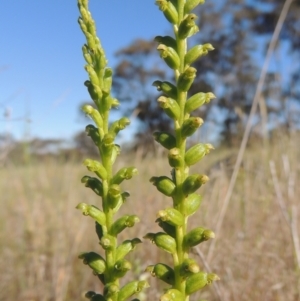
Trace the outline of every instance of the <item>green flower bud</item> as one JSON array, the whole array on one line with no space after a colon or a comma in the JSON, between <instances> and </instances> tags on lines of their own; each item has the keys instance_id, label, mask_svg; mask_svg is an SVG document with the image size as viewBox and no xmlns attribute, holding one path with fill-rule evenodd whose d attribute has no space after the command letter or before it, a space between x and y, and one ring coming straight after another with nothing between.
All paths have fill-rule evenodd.
<instances>
[{"instance_id":1,"label":"green flower bud","mask_svg":"<svg viewBox=\"0 0 300 301\"><path fill-rule=\"evenodd\" d=\"M116 238L115 238L112 236L107 234L103 236L100 241L100 244L104 250L109 250L113 249L116 244Z\"/></svg>"},{"instance_id":2,"label":"green flower bud","mask_svg":"<svg viewBox=\"0 0 300 301\"><path fill-rule=\"evenodd\" d=\"M76 209L80 209L81 210L83 215L88 216L90 216L101 225L105 225L106 223L106 217L105 215L100 209L93 205L89 205L85 203L79 203L76 207Z\"/></svg>"},{"instance_id":3,"label":"green flower bud","mask_svg":"<svg viewBox=\"0 0 300 301\"><path fill-rule=\"evenodd\" d=\"M95 40L98 45L98 49L97 50L99 54L98 55L100 56L99 63L99 70L103 70L106 66L108 62L105 56L105 54L100 42L99 38L97 37L96 36Z\"/></svg>"},{"instance_id":4,"label":"green flower bud","mask_svg":"<svg viewBox=\"0 0 300 301\"><path fill-rule=\"evenodd\" d=\"M161 144L161 145L167 149L170 149L176 147L176 138L172 135L166 132L154 132L153 134L155 141L156 141Z\"/></svg>"},{"instance_id":5,"label":"green flower bud","mask_svg":"<svg viewBox=\"0 0 300 301\"><path fill-rule=\"evenodd\" d=\"M159 177L152 177L150 180L151 183L162 193L167 196L172 196L174 193L176 189L176 185L175 184L171 179L166 176L161 176Z\"/></svg>"},{"instance_id":6,"label":"green flower bud","mask_svg":"<svg viewBox=\"0 0 300 301\"><path fill-rule=\"evenodd\" d=\"M119 292L117 301L124 301L133 295L140 292L144 289L149 287L149 283L148 285L147 281L132 281L122 287Z\"/></svg>"},{"instance_id":7,"label":"green flower bud","mask_svg":"<svg viewBox=\"0 0 300 301\"><path fill-rule=\"evenodd\" d=\"M178 33L178 37L181 39L186 39L186 38L191 36L199 31L199 29L195 22L195 21L197 18L198 17L194 14L190 14L186 16L180 24L179 26Z\"/></svg>"},{"instance_id":8,"label":"green flower bud","mask_svg":"<svg viewBox=\"0 0 300 301\"><path fill-rule=\"evenodd\" d=\"M190 248L195 246L203 242L215 237L215 235L213 231L201 227L197 227L186 234L184 238L184 247L187 251Z\"/></svg>"},{"instance_id":9,"label":"green flower bud","mask_svg":"<svg viewBox=\"0 0 300 301\"><path fill-rule=\"evenodd\" d=\"M103 82L102 89L107 93L109 93L111 91L112 81L113 70L110 68L106 68L104 72Z\"/></svg>"},{"instance_id":10,"label":"green flower bud","mask_svg":"<svg viewBox=\"0 0 300 301\"><path fill-rule=\"evenodd\" d=\"M83 107L82 105L82 110L93 119L98 128L102 128L103 126L103 121L102 117L99 112L99 111L95 109L90 105L84 105Z\"/></svg>"},{"instance_id":11,"label":"green flower bud","mask_svg":"<svg viewBox=\"0 0 300 301\"><path fill-rule=\"evenodd\" d=\"M173 208L168 208L164 210L160 210L157 215L157 217L161 219L161 220L170 224L174 226L182 226L184 223L184 216L177 210Z\"/></svg>"},{"instance_id":12,"label":"green flower bud","mask_svg":"<svg viewBox=\"0 0 300 301\"><path fill-rule=\"evenodd\" d=\"M85 35L89 49L93 52L95 52L97 48L97 43L95 38L91 33L87 32L85 32Z\"/></svg>"},{"instance_id":13,"label":"green flower bud","mask_svg":"<svg viewBox=\"0 0 300 301\"><path fill-rule=\"evenodd\" d=\"M125 167L121 169L114 175L114 176L111 181L112 184L121 184L124 180L128 180L132 178L132 177L138 173L138 170L134 167Z\"/></svg>"},{"instance_id":14,"label":"green flower bud","mask_svg":"<svg viewBox=\"0 0 300 301\"><path fill-rule=\"evenodd\" d=\"M97 85L92 84L91 81L88 80L84 82L84 84L88 89L88 91L93 101L97 104L99 103L99 102L102 98L102 92L101 88Z\"/></svg>"},{"instance_id":15,"label":"green flower bud","mask_svg":"<svg viewBox=\"0 0 300 301\"><path fill-rule=\"evenodd\" d=\"M90 53L89 52L88 47L85 43L85 45L83 45L82 49L83 55L87 63L91 65L93 64L93 59Z\"/></svg>"},{"instance_id":16,"label":"green flower bud","mask_svg":"<svg viewBox=\"0 0 300 301\"><path fill-rule=\"evenodd\" d=\"M185 300L184 296L183 295L179 290L175 289L169 289L165 294L161 296L160 301L181 301Z\"/></svg>"},{"instance_id":17,"label":"green flower bud","mask_svg":"<svg viewBox=\"0 0 300 301\"><path fill-rule=\"evenodd\" d=\"M88 176L84 176L81 180L81 182L85 184L85 187L91 188L97 195L102 196L103 194L103 187L102 183L99 179L92 177Z\"/></svg>"},{"instance_id":18,"label":"green flower bud","mask_svg":"<svg viewBox=\"0 0 300 301\"><path fill-rule=\"evenodd\" d=\"M99 162L95 160L89 159L85 159L83 162L83 163L87 168L89 171L94 172L95 172L96 175L103 180L107 179L107 172L103 165Z\"/></svg>"},{"instance_id":19,"label":"green flower bud","mask_svg":"<svg viewBox=\"0 0 300 301\"><path fill-rule=\"evenodd\" d=\"M175 279L174 270L170 267L168 265L161 263L157 263L159 264L148 266L145 271L150 273L153 277L156 277L161 280L168 284L173 285L174 285L175 281Z\"/></svg>"},{"instance_id":20,"label":"green flower bud","mask_svg":"<svg viewBox=\"0 0 300 301\"><path fill-rule=\"evenodd\" d=\"M170 224L161 220L161 218L157 218L159 219L156 219L156 221L161 228L169 235L174 238L176 238L176 228Z\"/></svg>"},{"instance_id":21,"label":"green flower bud","mask_svg":"<svg viewBox=\"0 0 300 301\"><path fill-rule=\"evenodd\" d=\"M215 98L215 96L214 94L210 92L206 93L199 92L190 97L187 101L185 107L185 113L189 114L191 112L197 109L201 106L206 103L209 103L211 99Z\"/></svg>"},{"instance_id":22,"label":"green flower bud","mask_svg":"<svg viewBox=\"0 0 300 301\"><path fill-rule=\"evenodd\" d=\"M193 193L210 179L205 175L194 174L187 177L185 181L183 182L182 187L183 193L186 195Z\"/></svg>"},{"instance_id":23,"label":"green flower bud","mask_svg":"<svg viewBox=\"0 0 300 301\"><path fill-rule=\"evenodd\" d=\"M180 59L176 50L163 44L160 44L157 48L160 54L160 57L163 58L166 63L170 68L175 70L179 68L180 64Z\"/></svg>"},{"instance_id":24,"label":"green flower bud","mask_svg":"<svg viewBox=\"0 0 300 301\"><path fill-rule=\"evenodd\" d=\"M78 23L83 33L86 34L87 32L87 26L86 25L81 17L78 18Z\"/></svg>"},{"instance_id":25,"label":"green flower bud","mask_svg":"<svg viewBox=\"0 0 300 301\"><path fill-rule=\"evenodd\" d=\"M81 13L82 18L85 23L88 23L90 19L90 16L88 11L87 8L81 5L79 5L80 15Z\"/></svg>"},{"instance_id":26,"label":"green flower bud","mask_svg":"<svg viewBox=\"0 0 300 301\"><path fill-rule=\"evenodd\" d=\"M93 271L95 275L104 273L106 268L106 264L103 258L98 254L94 252L84 252L79 255L78 258L83 259L83 263L89 265L90 267Z\"/></svg>"},{"instance_id":27,"label":"green flower bud","mask_svg":"<svg viewBox=\"0 0 300 301\"><path fill-rule=\"evenodd\" d=\"M97 35L96 30L95 23L91 16L92 15L88 15L90 16L89 21L87 25L88 25L88 30L91 35L94 36L99 47L100 46L101 46L96 35Z\"/></svg>"},{"instance_id":28,"label":"green flower bud","mask_svg":"<svg viewBox=\"0 0 300 301\"><path fill-rule=\"evenodd\" d=\"M85 70L88 72L90 80L93 85L98 86L100 85L99 80L97 74L94 69L92 65L85 65Z\"/></svg>"},{"instance_id":29,"label":"green flower bud","mask_svg":"<svg viewBox=\"0 0 300 301\"><path fill-rule=\"evenodd\" d=\"M135 249L136 245L142 242L139 238L135 238L131 240L126 240L121 244L117 247L116 252L116 261L117 261L124 258L129 252Z\"/></svg>"},{"instance_id":30,"label":"green flower bud","mask_svg":"<svg viewBox=\"0 0 300 301\"><path fill-rule=\"evenodd\" d=\"M149 233L144 236L145 239L149 239L152 243L156 244L156 246L165 251L169 253L174 254L176 253L176 242L174 238L167 234L162 232L157 232L159 233Z\"/></svg>"},{"instance_id":31,"label":"green flower bud","mask_svg":"<svg viewBox=\"0 0 300 301\"><path fill-rule=\"evenodd\" d=\"M177 99L177 87L171 83L166 81L162 82L163 81L155 80L152 85L156 87L157 89L157 91L161 91L169 97L175 99Z\"/></svg>"},{"instance_id":32,"label":"green flower bud","mask_svg":"<svg viewBox=\"0 0 300 301\"><path fill-rule=\"evenodd\" d=\"M178 167L183 166L183 159L181 155L180 149L176 148L172 148L169 152L168 154L168 158L169 164L171 167Z\"/></svg>"},{"instance_id":33,"label":"green flower bud","mask_svg":"<svg viewBox=\"0 0 300 301\"><path fill-rule=\"evenodd\" d=\"M173 37L169 36L157 36L153 39L160 44L163 44L174 49L176 52L177 50L177 43L175 39Z\"/></svg>"},{"instance_id":34,"label":"green flower bud","mask_svg":"<svg viewBox=\"0 0 300 301\"><path fill-rule=\"evenodd\" d=\"M180 116L181 110L180 112L180 108L178 104L175 99L164 97L166 96L160 96L157 100L159 104L159 105L169 117L175 120L178 120Z\"/></svg>"},{"instance_id":35,"label":"green flower bud","mask_svg":"<svg viewBox=\"0 0 300 301\"><path fill-rule=\"evenodd\" d=\"M180 275L185 279L193 274L197 273L200 271L200 267L199 266L194 259L189 258L184 260L180 268Z\"/></svg>"},{"instance_id":36,"label":"green flower bud","mask_svg":"<svg viewBox=\"0 0 300 301\"><path fill-rule=\"evenodd\" d=\"M198 162L206 155L211 151L209 150L213 150L215 148L210 144L205 144L199 143L195 145L188 150L185 155L185 163L189 166L196 164Z\"/></svg>"},{"instance_id":37,"label":"green flower bud","mask_svg":"<svg viewBox=\"0 0 300 301\"><path fill-rule=\"evenodd\" d=\"M99 111L93 108L92 106L88 105L84 105L82 108L83 112L90 116L94 121L99 129L103 127L103 121L102 117L99 112Z\"/></svg>"},{"instance_id":38,"label":"green flower bud","mask_svg":"<svg viewBox=\"0 0 300 301\"><path fill-rule=\"evenodd\" d=\"M185 65L189 65L191 64L198 59L198 58L208 54L208 51L210 51L214 50L214 48L211 44L207 43L208 44L201 45L197 45L191 48L187 53L184 60L185 61Z\"/></svg>"},{"instance_id":39,"label":"green flower bud","mask_svg":"<svg viewBox=\"0 0 300 301\"><path fill-rule=\"evenodd\" d=\"M158 5L160 10L164 13L164 15L169 22L173 24L177 24L178 20L178 13L172 2L165 0L156 0L156 5Z\"/></svg>"},{"instance_id":40,"label":"green flower bud","mask_svg":"<svg viewBox=\"0 0 300 301\"><path fill-rule=\"evenodd\" d=\"M200 207L202 200L202 199L201 195L193 193L188 196L184 202L184 206L186 215L189 216L193 215L198 209Z\"/></svg>"},{"instance_id":41,"label":"green flower bud","mask_svg":"<svg viewBox=\"0 0 300 301\"><path fill-rule=\"evenodd\" d=\"M121 278L125 276L125 275L132 267L131 263L125 259L120 259L122 260L119 260L115 263L114 268L113 275L115 279L117 278Z\"/></svg>"},{"instance_id":42,"label":"green flower bud","mask_svg":"<svg viewBox=\"0 0 300 301\"><path fill-rule=\"evenodd\" d=\"M184 91L188 91L190 88L196 76L197 69L196 69L192 67L189 67L179 76L177 86L179 90Z\"/></svg>"},{"instance_id":43,"label":"green flower bud","mask_svg":"<svg viewBox=\"0 0 300 301\"><path fill-rule=\"evenodd\" d=\"M187 14L199 5L204 3L206 1L204 0L187 0L184 6L184 13Z\"/></svg>"},{"instance_id":44,"label":"green flower bud","mask_svg":"<svg viewBox=\"0 0 300 301\"><path fill-rule=\"evenodd\" d=\"M113 236L116 236L126 228L129 227L133 227L135 224L136 223L140 221L138 217L135 215L126 215L116 220L112 225L110 230L110 234Z\"/></svg>"},{"instance_id":45,"label":"green flower bud","mask_svg":"<svg viewBox=\"0 0 300 301\"><path fill-rule=\"evenodd\" d=\"M87 134L87 136L91 137L94 143L94 144L98 146L101 142L101 137L97 128L93 125L87 125L85 129L85 131ZM100 132L103 132L101 129Z\"/></svg>"},{"instance_id":46,"label":"green flower bud","mask_svg":"<svg viewBox=\"0 0 300 301\"><path fill-rule=\"evenodd\" d=\"M110 133L113 137L117 137L116 136L119 132L120 131L124 129L130 124L130 120L128 118L124 117L112 123L110 127L109 128L109 135Z\"/></svg>"},{"instance_id":47,"label":"green flower bud","mask_svg":"<svg viewBox=\"0 0 300 301\"><path fill-rule=\"evenodd\" d=\"M120 207L123 203L123 201L121 193L121 189L119 185L113 184L112 186L111 184L108 190L108 203L110 207L110 208L115 209L113 208Z\"/></svg>"},{"instance_id":48,"label":"green flower bud","mask_svg":"<svg viewBox=\"0 0 300 301\"><path fill-rule=\"evenodd\" d=\"M207 285L212 283L212 281L215 281L220 279L216 274L210 273L208 274L204 272L200 272L198 273L193 275L188 278L186 282L186 294L189 295L190 295L201 289Z\"/></svg>"},{"instance_id":49,"label":"green flower bud","mask_svg":"<svg viewBox=\"0 0 300 301\"><path fill-rule=\"evenodd\" d=\"M195 133L204 122L202 118L198 117L190 117L184 121L181 129L182 137L189 137Z\"/></svg>"}]
</instances>

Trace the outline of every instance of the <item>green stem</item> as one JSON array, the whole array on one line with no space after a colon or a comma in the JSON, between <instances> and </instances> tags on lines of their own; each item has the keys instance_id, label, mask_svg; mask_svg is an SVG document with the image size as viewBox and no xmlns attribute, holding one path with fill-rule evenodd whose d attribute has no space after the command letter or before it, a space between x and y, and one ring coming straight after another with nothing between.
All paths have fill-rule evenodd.
<instances>
[{"instance_id":1,"label":"green stem","mask_svg":"<svg viewBox=\"0 0 300 301\"><path fill-rule=\"evenodd\" d=\"M186 282L180 275L180 268L183 261L188 255L183 249L183 240L186 233L187 225L187 218L185 218L185 223L181 226L176 227L176 232L177 252L176 256L173 256L174 263L175 281L175 286L183 295L186 301L189 301L189 296L185 297L185 288ZM179 105L181 114L179 119L174 123L176 136L176 146L180 151L180 155L183 159L185 155L186 143L186 139L182 137L181 132L181 128L184 121L187 117L184 113L184 109L187 98L187 92L178 89L178 97L177 101ZM174 32L176 37L177 45L177 49L180 60L180 66L178 71L175 71L175 77L177 81L180 74L184 72L185 65L184 64L184 58L187 51L187 43L186 39L183 40L178 38L177 31L179 25L183 19L184 15L184 8L185 0L178 0L178 27L174 26ZM185 216L184 208L183 204L185 197L182 191L182 184L186 178L188 173L188 168L184 164L175 170L177 191L176 199L174 203L174 207L178 210Z\"/></svg>"},{"instance_id":2,"label":"green stem","mask_svg":"<svg viewBox=\"0 0 300 301\"><path fill-rule=\"evenodd\" d=\"M108 190L112 177L112 165L110 156L107 155L102 153L101 155L103 159L103 165L105 168L107 172L107 180L103 182L103 210L106 216L106 221L107 233L110 233L111 227L113 223L114 219L113 221L114 214L108 203L109 202L108 197ZM111 276L113 275L113 271L115 263L116 242L115 241L113 248L110 249L105 251L106 257L106 264L107 268L105 272L105 282L108 283L112 282ZM110 114L107 114L107 119L106 117L104 123L105 135L108 131L108 115ZM119 285L119 281L115 279L114 284Z\"/></svg>"}]
</instances>

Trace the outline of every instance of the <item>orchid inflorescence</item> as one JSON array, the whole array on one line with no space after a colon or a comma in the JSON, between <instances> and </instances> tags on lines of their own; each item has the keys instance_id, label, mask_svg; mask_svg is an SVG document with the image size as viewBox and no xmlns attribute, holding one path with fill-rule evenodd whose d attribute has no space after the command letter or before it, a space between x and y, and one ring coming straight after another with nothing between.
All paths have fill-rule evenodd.
<instances>
[{"instance_id":1,"label":"orchid inflorescence","mask_svg":"<svg viewBox=\"0 0 300 301\"><path fill-rule=\"evenodd\" d=\"M205 0L157 0L156 4L173 27L174 36L158 36L154 38L158 43L157 49L161 57L174 74L174 83L156 80L153 84L161 94L157 101L159 105L174 124L174 135L167 132L154 132L154 139L168 151L168 162L171 168L171 176L153 176L150 180L159 192L172 199L172 206L159 211L156 221L162 230L157 233L147 233L144 237L152 242L159 248L172 255L173 265L158 263L147 267L146 270L170 286L161 296L160 301L188 301L190 295L198 291L219 278L216 274L202 271L196 260L190 257L191 248L214 237L214 232L201 226L188 231L188 220L199 208L203 198L196 191L210 179L204 174L190 174L189 169L198 162L214 148L210 143L199 143L187 148L187 141L203 124L203 119L192 114L215 97L212 92L205 93L199 92L192 95L188 95L195 78L197 70L192 65L195 61L214 49L211 44L196 45L188 49L186 40L199 31L196 21L197 17L192 11L199 5L203 4ZM102 209L85 203L78 204L77 208L95 220L96 230L104 255L93 252L84 252L79 256L93 271L104 285L103 293L87 292L86 297L93 301L99 300L116 301L126 300L148 286L147 281L133 281L121 287L119 281L132 266L124 257L142 241L138 238L126 240L119 244L117 238L120 233L128 227L133 227L140 219L134 215L125 215L117 219L113 218L130 194L123 192L120 185L123 181L131 179L138 171L133 167L125 167L113 174L112 167L120 151L120 146L115 143L115 137L131 122L125 117L109 124L109 111L120 104L111 94L113 70L108 67L104 52L96 32L95 23L88 9L88 0L77 0L80 13L79 24L86 38L86 42L82 49L86 64L85 68L89 76L85 84L96 107L89 105L83 106L83 111L93 120L95 125L88 125L85 130L98 148L101 161L86 159L84 163L88 170L95 173L96 177L84 176L82 182L102 198Z\"/></svg>"}]
</instances>

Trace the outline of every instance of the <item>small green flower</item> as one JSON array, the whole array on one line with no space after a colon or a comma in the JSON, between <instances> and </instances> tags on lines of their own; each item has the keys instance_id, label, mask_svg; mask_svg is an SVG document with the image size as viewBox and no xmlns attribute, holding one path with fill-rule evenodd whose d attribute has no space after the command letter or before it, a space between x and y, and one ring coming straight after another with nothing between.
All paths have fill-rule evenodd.
<instances>
[{"instance_id":1,"label":"small green flower","mask_svg":"<svg viewBox=\"0 0 300 301\"><path fill-rule=\"evenodd\" d=\"M157 49L160 53L160 57L163 58L167 65L172 69L178 69L180 65L180 60L178 54L174 48L166 46L167 45L161 44L157 47Z\"/></svg>"},{"instance_id":2,"label":"small green flower","mask_svg":"<svg viewBox=\"0 0 300 301\"><path fill-rule=\"evenodd\" d=\"M171 1L163 0L156 0L156 5L158 5L160 10L163 12L167 20L172 23L175 24L178 22L178 13Z\"/></svg>"},{"instance_id":3,"label":"small green flower","mask_svg":"<svg viewBox=\"0 0 300 301\"><path fill-rule=\"evenodd\" d=\"M159 191L167 196L171 196L175 193L176 187L175 183L169 178L165 176L160 176L162 177L152 177L150 180L150 181Z\"/></svg>"},{"instance_id":4,"label":"small green flower","mask_svg":"<svg viewBox=\"0 0 300 301\"><path fill-rule=\"evenodd\" d=\"M173 208L168 208L164 210L161 210L158 212L157 217L161 219L162 221L166 222L171 225L176 226L182 226L184 222L184 216L177 210Z\"/></svg>"},{"instance_id":5,"label":"small green flower","mask_svg":"<svg viewBox=\"0 0 300 301\"><path fill-rule=\"evenodd\" d=\"M201 126L204 122L202 118L198 117L190 117L184 121L182 125L181 132L182 136L186 138L192 136Z\"/></svg>"},{"instance_id":6,"label":"small green flower","mask_svg":"<svg viewBox=\"0 0 300 301\"><path fill-rule=\"evenodd\" d=\"M179 77L177 85L178 85L178 89L179 89L185 92L189 90L191 86L195 79L197 70L196 69L192 67L188 67Z\"/></svg>"},{"instance_id":7,"label":"small green flower","mask_svg":"<svg viewBox=\"0 0 300 301\"><path fill-rule=\"evenodd\" d=\"M193 35L199 31L199 29L195 22L195 21L197 18L198 17L194 14L190 14L186 16L180 24L179 26L178 33L178 37L183 40L184 39Z\"/></svg>"},{"instance_id":8,"label":"small green flower","mask_svg":"<svg viewBox=\"0 0 300 301\"><path fill-rule=\"evenodd\" d=\"M150 273L153 277L156 277L161 280L168 284L173 285L174 285L175 276L174 271L171 267L167 265L162 263L159 263L155 265L151 265L146 268L146 271Z\"/></svg>"},{"instance_id":9,"label":"small green flower","mask_svg":"<svg viewBox=\"0 0 300 301\"><path fill-rule=\"evenodd\" d=\"M169 117L175 120L179 118L180 114L180 108L178 104L174 99L163 96L160 96L157 101L158 101L159 105L165 112Z\"/></svg>"},{"instance_id":10,"label":"small green flower","mask_svg":"<svg viewBox=\"0 0 300 301\"><path fill-rule=\"evenodd\" d=\"M185 181L183 182L182 187L183 193L186 195L193 193L210 179L205 175L194 174L187 177Z\"/></svg>"},{"instance_id":11,"label":"small green flower","mask_svg":"<svg viewBox=\"0 0 300 301\"><path fill-rule=\"evenodd\" d=\"M169 150L176 147L176 139L172 134L165 132L154 132L153 135L154 139L164 147Z\"/></svg>"},{"instance_id":12,"label":"small green flower","mask_svg":"<svg viewBox=\"0 0 300 301\"><path fill-rule=\"evenodd\" d=\"M215 236L214 232L208 229L206 229L202 227L199 227L192 230L184 236L184 246L187 250L192 247L193 247L203 242L215 237Z\"/></svg>"},{"instance_id":13,"label":"small green flower","mask_svg":"<svg viewBox=\"0 0 300 301\"><path fill-rule=\"evenodd\" d=\"M145 239L149 239L152 243L156 244L156 246L165 251L169 253L174 254L176 253L176 242L174 238L167 234L162 232L157 232L159 233L149 233L144 236Z\"/></svg>"},{"instance_id":14,"label":"small green flower","mask_svg":"<svg viewBox=\"0 0 300 301\"><path fill-rule=\"evenodd\" d=\"M177 90L176 86L169 82L165 81L164 82L160 81L156 80L158 81L154 81L152 85L156 87L158 91L161 91L169 97L175 99L177 99Z\"/></svg>"},{"instance_id":15,"label":"small green flower","mask_svg":"<svg viewBox=\"0 0 300 301\"><path fill-rule=\"evenodd\" d=\"M200 45L196 45L189 50L185 56L185 65L189 65L196 61L198 58L208 54L208 51L210 51L214 50L214 48L211 44L207 43L208 44Z\"/></svg>"},{"instance_id":16,"label":"small green flower","mask_svg":"<svg viewBox=\"0 0 300 301\"><path fill-rule=\"evenodd\" d=\"M188 150L185 155L185 163L189 166L196 164L199 161L212 150L215 148L210 144L205 144L199 143L195 145Z\"/></svg>"}]
</instances>

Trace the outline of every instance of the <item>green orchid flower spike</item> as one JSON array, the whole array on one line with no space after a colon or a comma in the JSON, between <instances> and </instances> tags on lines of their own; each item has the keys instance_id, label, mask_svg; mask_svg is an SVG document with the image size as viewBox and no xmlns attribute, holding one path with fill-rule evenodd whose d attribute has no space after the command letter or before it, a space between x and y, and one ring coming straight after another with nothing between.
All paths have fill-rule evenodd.
<instances>
[{"instance_id":1,"label":"green orchid flower spike","mask_svg":"<svg viewBox=\"0 0 300 301\"><path fill-rule=\"evenodd\" d=\"M191 65L197 60L202 58L215 48L210 44L196 45L188 49L186 40L198 32L197 17L192 11L198 6L205 2L201 0L157 0L156 4L173 27L174 36L158 36L154 39L159 43L157 49L160 56L169 68L173 70L175 79L174 83L156 80L153 84L162 94L157 100L159 105L174 124L175 135L165 132L154 132L154 139L165 148L168 149L168 160L171 171L171 177L163 175L159 176L153 176L150 180L156 187L158 191L172 199L173 207L164 208L157 213L157 222L164 232L148 233L144 237L152 242L159 248L172 255L173 266L160 263L148 266L146 270L153 276L168 284L169 288L161 296L160 301L188 301L191 295L204 288L220 278L215 274L203 271L196 261L188 256L191 248L214 237L214 232L201 226L188 230L188 218L199 209L202 199L196 191L210 179L204 174L189 174L189 168L199 162L214 149L212 145L207 143L198 143L187 149L186 139L192 136L204 122L202 118L191 114L215 97L213 93L207 93L199 92L193 95L188 94L198 71Z\"/></svg>"},{"instance_id":2,"label":"green orchid flower spike","mask_svg":"<svg viewBox=\"0 0 300 301\"><path fill-rule=\"evenodd\" d=\"M86 42L82 48L83 55L86 62L85 69L88 74L89 79L84 83L95 106L85 105L81 108L95 123L86 127L86 132L98 148L101 160L85 159L83 163L90 172L96 177L84 176L81 181L85 186L92 189L101 199L100 205L81 203L76 206L84 216L89 216L95 223L96 232L99 239L99 254L93 251L80 253L79 257L87 265L103 284L104 288L103 292L97 293L92 291L86 292L86 297L91 300L125 301L148 286L147 281L132 281L122 286L120 284L120 280L131 268L131 263L124 257L130 252L142 241L138 237L118 243L118 235L123 231L139 222L139 218L134 215L125 215L116 219L115 215L123 204L129 195L127 192L122 192L120 185L123 181L131 179L137 173L137 169L131 166L122 168L114 174L113 165L120 152L120 146L115 143L115 139L119 132L126 128L130 123L129 119L124 117L109 124L109 114L111 109L118 106L120 102L111 95L112 79L113 72L111 68L107 67L107 62L104 51L96 32L95 23L88 8L88 0L78 0L78 6L80 14L78 21L80 27L86 38ZM167 16L172 13L168 7Z\"/></svg>"}]
</instances>

